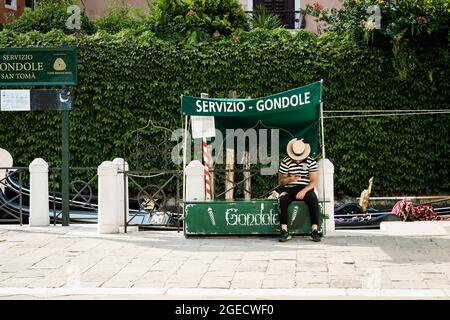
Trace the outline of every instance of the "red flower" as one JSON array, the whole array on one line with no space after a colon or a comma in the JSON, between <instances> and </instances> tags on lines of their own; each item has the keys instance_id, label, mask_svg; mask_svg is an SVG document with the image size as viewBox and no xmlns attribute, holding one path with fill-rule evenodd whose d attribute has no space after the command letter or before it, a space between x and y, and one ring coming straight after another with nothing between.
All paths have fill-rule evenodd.
<instances>
[{"instance_id":1,"label":"red flower","mask_svg":"<svg viewBox=\"0 0 450 320\"><path fill-rule=\"evenodd\" d=\"M322 5L318 2L314 2L313 4L313 8L316 10L321 11L324 9L323 5Z\"/></svg>"}]
</instances>

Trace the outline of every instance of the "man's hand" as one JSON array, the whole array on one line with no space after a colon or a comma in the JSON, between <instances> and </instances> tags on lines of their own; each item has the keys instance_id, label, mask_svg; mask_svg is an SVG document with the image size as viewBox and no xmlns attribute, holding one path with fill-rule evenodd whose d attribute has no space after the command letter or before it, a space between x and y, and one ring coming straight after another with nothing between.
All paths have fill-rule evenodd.
<instances>
[{"instance_id":1,"label":"man's hand","mask_svg":"<svg viewBox=\"0 0 450 320\"><path fill-rule=\"evenodd\" d=\"M300 177L298 176L290 176L286 174L283 174L279 173L279 184L282 185L287 185L295 183L299 181L300 179Z\"/></svg>"},{"instance_id":2,"label":"man's hand","mask_svg":"<svg viewBox=\"0 0 450 320\"><path fill-rule=\"evenodd\" d=\"M300 179L300 177L296 176L288 176L288 184L295 183L299 181Z\"/></svg>"},{"instance_id":3,"label":"man's hand","mask_svg":"<svg viewBox=\"0 0 450 320\"><path fill-rule=\"evenodd\" d=\"M296 199L301 200L303 200L305 196L306 192L304 189L300 191L299 191L296 196Z\"/></svg>"}]
</instances>

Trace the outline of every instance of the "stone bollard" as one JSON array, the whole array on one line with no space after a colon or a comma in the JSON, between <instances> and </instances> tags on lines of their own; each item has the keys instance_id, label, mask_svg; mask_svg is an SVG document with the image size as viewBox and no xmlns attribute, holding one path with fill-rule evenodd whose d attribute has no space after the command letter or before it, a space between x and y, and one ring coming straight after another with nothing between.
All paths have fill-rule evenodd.
<instances>
[{"instance_id":1,"label":"stone bollard","mask_svg":"<svg viewBox=\"0 0 450 320\"><path fill-rule=\"evenodd\" d=\"M118 177L117 166L111 161L104 161L98 168L98 222L97 231L102 234L107 233L119 233L119 226L117 217L117 213L119 205L118 199L117 182Z\"/></svg>"},{"instance_id":2,"label":"stone bollard","mask_svg":"<svg viewBox=\"0 0 450 320\"><path fill-rule=\"evenodd\" d=\"M37 158L32 161L29 166L30 178L30 206L29 227L36 227L49 226L50 223L49 210L48 176L48 165L46 161L40 158Z\"/></svg>"},{"instance_id":3,"label":"stone bollard","mask_svg":"<svg viewBox=\"0 0 450 320\"><path fill-rule=\"evenodd\" d=\"M186 180L186 194L185 199L186 201L199 200L205 200L205 186L204 167L202 163L197 160L192 160L188 165L185 170Z\"/></svg>"},{"instance_id":4,"label":"stone bollard","mask_svg":"<svg viewBox=\"0 0 450 320\"><path fill-rule=\"evenodd\" d=\"M325 201L325 213L329 218L325 220L325 231L328 235L332 234L335 230L334 211L334 167L329 159L320 159L318 162L318 179L316 188L318 193L319 201Z\"/></svg>"},{"instance_id":5,"label":"stone bollard","mask_svg":"<svg viewBox=\"0 0 450 320\"><path fill-rule=\"evenodd\" d=\"M118 171L117 180L118 205L117 210L117 222L119 226L124 226L125 221L124 220L124 214L126 211L126 219L128 222L129 214L129 202L128 179L128 175L125 182L124 179L125 174L123 172L124 170L127 171L129 170L129 166L127 162L122 158L116 158L112 161L117 167Z\"/></svg>"},{"instance_id":6,"label":"stone bollard","mask_svg":"<svg viewBox=\"0 0 450 320\"><path fill-rule=\"evenodd\" d=\"M13 167L13 159L11 155L7 150L0 148L0 168L8 168ZM4 193L5 189L5 184L4 186L5 181L4 178L6 177L7 171L9 169L0 169L0 188Z\"/></svg>"}]
</instances>

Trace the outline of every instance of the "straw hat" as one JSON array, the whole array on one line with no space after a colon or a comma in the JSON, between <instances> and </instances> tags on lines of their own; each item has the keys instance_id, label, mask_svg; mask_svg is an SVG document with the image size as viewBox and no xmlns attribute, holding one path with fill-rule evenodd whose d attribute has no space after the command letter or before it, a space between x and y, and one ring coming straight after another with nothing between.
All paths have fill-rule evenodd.
<instances>
[{"instance_id":1,"label":"straw hat","mask_svg":"<svg viewBox=\"0 0 450 320\"><path fill-rule=\"evenodd\" d=\"M301 161L305 159L310 155L311 149L310 144L306 143L304 139L294 138L288 143L287 148L287 155L292 159L295 161Z\"/></svg>"}]
</instances>

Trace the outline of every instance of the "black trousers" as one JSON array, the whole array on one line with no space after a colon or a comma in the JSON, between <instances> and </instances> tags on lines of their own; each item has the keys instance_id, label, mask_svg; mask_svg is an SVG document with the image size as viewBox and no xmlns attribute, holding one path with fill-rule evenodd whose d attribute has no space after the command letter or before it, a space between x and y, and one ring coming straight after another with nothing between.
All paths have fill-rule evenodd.
<instances>
[{"instance_id":1,"label":"black trousers","mask_svg":"<svg viewBox=\"0 0 450 320\"><path fill-rule=\"evenodd\" d=\"M283 188L281 193L278 199L278 212L279 216L280 224L288 224L288 207L296 198L296 194L307 186L300 185L300 186L291 187L287 187ZM318 214L319 210L318 205L318 199L314 191L315 190L309 190L305 195L304 199L303 199L309 208L311 224L318 224Z\"/></svg>"}]
</instances>

